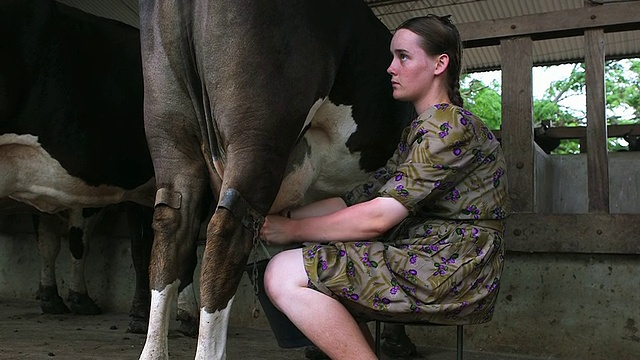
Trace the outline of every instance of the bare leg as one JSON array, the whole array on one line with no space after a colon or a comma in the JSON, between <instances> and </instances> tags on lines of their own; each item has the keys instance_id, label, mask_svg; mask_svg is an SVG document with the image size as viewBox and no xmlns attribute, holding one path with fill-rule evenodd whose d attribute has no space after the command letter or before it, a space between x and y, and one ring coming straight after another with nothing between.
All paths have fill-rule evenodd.
<instances>
[{"instance_id":1,"label":"bare leg","mask_svg":"<svg viewBox=\"0 0 640 360\"><path fill-rule=\"evenodd\" d=\"M282 311L310 340L332 359L376 359L376 355L357 322L340 302L322 293L307 287L308 278L304 269L301 249L293 249L277 254L270 262L265 273L265 288L268 295L276 307Z\"/></svg>"}]
</instances>

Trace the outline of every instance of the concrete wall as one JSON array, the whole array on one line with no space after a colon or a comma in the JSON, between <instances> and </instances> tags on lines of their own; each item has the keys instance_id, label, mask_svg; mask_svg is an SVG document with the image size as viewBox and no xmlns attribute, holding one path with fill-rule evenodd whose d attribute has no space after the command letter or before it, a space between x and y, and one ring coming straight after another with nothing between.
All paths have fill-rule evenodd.
<instances>
[{"instance_id":1,"label":"concrete wall","mask_svg":"<svg viewBox=\"0 0 640 360\"><path fill-rule=\"evenodd\" d=\"M532 254L509 252L507 256L501 291L493 321L487 324L466 327L465 349L489 352L508 352L557 359L634 359L640 352L640 335L638 331L640 320L640 255L610 255L538 253ZM108 213L98 229L92 245L87 268L89 293L104 310L127 313L133 291L133 269L124 221L118 213ZM39 267L35 240L29 216L0 216L0 298L34 299L37 292ZM550 156L546 168L538 170L538 181L547 185L539 187L537 197L549 202L548 207L555 213L586 213L586 158L582 155L570 156ZM640 153L617 153L610 154L611 194L611 213L640 213ZM257 320L251 317L254 301L252 288L246 275L240 285L231 315L231 322L248 326L266 328L268 324L262 314ZM455 329L447 327L408 327L408 333L417 343L455 346ZM65 237L58 261L58 281L61 294L66 297L66 283L69 276L69 256Z\"/></svg>"}]
</instances>

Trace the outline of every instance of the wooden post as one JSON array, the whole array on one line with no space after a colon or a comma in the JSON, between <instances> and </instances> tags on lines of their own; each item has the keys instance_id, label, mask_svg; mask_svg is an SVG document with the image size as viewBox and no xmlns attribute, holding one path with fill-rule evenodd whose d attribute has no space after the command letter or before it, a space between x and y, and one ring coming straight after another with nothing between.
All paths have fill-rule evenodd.
<instances>
[{"instance_id":1,"label":"wooden post","mask_svg":"<svg viewBox=\"0 0 640 360\"><path fill-rule=\"evenodd\" d=\"M605 106L605 93L604 70L605 64L604 33L602 29L585 30L586 101L587 117L587 152L589 213L609 213L609 181L607 128Z\"/></svg>"},{"instance_id":2,"label":"wooden post","mask_svg":"<svg viewBox=\"0 0 640 360\"><path fill-rule=\"evenodd\" d=\"M509 184L509 192L513 211L529 213L534 211L535 182L534 160L533 109L532 70L533 63L532 50L532 39L528 36L501 40L500 48L502 68L502 143L507 163L507 173Z\"/></svg>"}]
</instances>

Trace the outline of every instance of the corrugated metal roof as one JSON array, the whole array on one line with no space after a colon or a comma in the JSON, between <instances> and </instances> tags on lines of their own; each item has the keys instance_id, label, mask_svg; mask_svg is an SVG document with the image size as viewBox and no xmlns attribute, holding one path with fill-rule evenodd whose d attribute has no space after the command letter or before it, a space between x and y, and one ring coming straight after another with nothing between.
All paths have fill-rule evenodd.
<instances>
[{"instance_id":1,"label":"corrugated metal roof","mask_svg":"<svg viewBox=\"0 0 640 360\"><path fill-rule=\"evenodd\" d=\"M139 5L138 0L55 0L64 4L75 7L89 13L123 22L139 29Z\"/></svg>"},{"instance_id":2,"label":"corrugated metal roof","mask_svg":"<svg viewBox=\"0 0 640 360\"><path fill-rule=\"evenodd\" d=\"M451 19L456 24L461 24L493 20L514 18L521 16L576 9L581 9L586 6L585 0L442 0L398 1L365 0L385 25L392 30L411 17L420 16L432 13L439 15L452 15ZM535 65L548 65L572 62L578 62L584 60L584 36L575 36L565 38L534 41L533 46L533 60ZM623 58L640 56L640 31L605 32L605 52L608 58ZM464 58L465 67L468 72L497 69L500 67L500 55L498 46L489 46L478 48L465 49ZM638 0L602 0L593 2L599 4L638 2ZM637 19L640 23L640 13Z\"/></svg>"},{"instance_id":3,"label":"corrugated metal roof","mask_svg":"<svg viewBox=\"0 0 640 360\"><path fill-rule=\"evenodd\" d=\"M456 24L461 24L519 17L520 16L584 8L586 0L412 0L364 0L387 27L392 30L406 19L431 13L442 15L452 14L452 21ZM580 61L584 58L584 39L582 35L566 38L535 41L533 45L534 65L547 65ZM138 12L138 0L57 0L97 15L122 21L133 26L139 27ZM608 58L640 57L640 31L626 31L605 33L605 51ZM500 55L498 46L487 46L478 48L469 48L465 50L464 58L465 66L468 72L496 69L500 68ZM640 0L591 0L592 3L603 4L636 2ZM637 19L640 23L640 13Z\"/></svg>"},{"instance_id":4,"label":"corrugated metal roof","mask_svg":"<svg viewBox=\"0 0 640 360\"><path fill-rule=\"evenodd\" d=\"M578 8L584 7L584 0L431 0L409 1L384 1L366 0L374 12L389 29L394 29L406 19L431 13L439 15L452 15L452 21L457 24L461 23L508 18L525 15Z\"/></svg>"}]
</instances>

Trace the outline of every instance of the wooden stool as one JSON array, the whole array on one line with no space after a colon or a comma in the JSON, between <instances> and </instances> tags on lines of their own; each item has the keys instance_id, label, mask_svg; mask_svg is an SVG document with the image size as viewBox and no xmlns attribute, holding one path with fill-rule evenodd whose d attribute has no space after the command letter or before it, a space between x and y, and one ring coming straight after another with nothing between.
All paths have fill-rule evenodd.
<instances>
[{"instance_id":1,"label":"wooden stool","mask_svg":"<svg viewBox=\"0 0 640 360\"><path fill-rule=\"evenodd\" d=\"M455 325L456 327L457 338L456 345L456 360L463 360L463 325ZM381 321L375 319L375 352L379 359L380 358L381 352ZM404 325L427 325L446 326L450 326L448 325L427 324L423 323L413 323L410 322L406 323L397 323Z\"/></svg>"}]
</instances>

